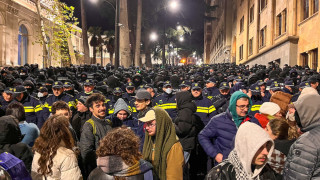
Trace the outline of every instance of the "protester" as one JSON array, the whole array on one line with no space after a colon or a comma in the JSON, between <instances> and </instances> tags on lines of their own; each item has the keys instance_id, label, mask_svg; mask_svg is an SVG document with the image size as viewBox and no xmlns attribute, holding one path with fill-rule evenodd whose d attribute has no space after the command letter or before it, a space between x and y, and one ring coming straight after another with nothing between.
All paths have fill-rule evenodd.
<instances>
[{"instance_id":1,"label":"protester","mask_svg":"<svg viewBox=\"0 0 320 180\"><path fill-rule=\"evenodd\" d=\"M15 117L19 122L19 126L23 139L20 141L32 147L37 137L39 136L40 132L37 126L33 123L28 123L26 122L24 108L22 104L17 102L13 102L11 103L10 103L6 110L6 115L10 115Z\"/></svg>"},{"instance_id":2,"label":"protester","mask_svg":"<svg viewBox=\"0 0 320 180\"><path fill-rule=\"evenodd\" d=\"M259 110L260 113L256 113L254 116L259 122L262 128L265 128L267 125L270 119L273 119L277 117L281 118L282 116L280 112L280 108L276 103L270 102L266 102L262 104Z\"/></svg>"},{"instance_id":3,"label":"protester","mask_svg":"<svg viewBox=\"0 0 320 180\"><path fill-rule=\"evenodd\" d=\"M227 159L220 164L214 169L220 169L216 171L210 171L206 178L207 180L220 179L235 179L239 180L256 179L263 179L274 180L281 177L274 172L271 167L267 164L268 160L271 156L272 152L274 148L274 144L272 140L268 135L261 127L254 123L248 122L239 127L238 131L235 137L235 148L231 152ZM254 136L251 135L254 134Z\"/></svg>"},{"instance_id":4,"label":"protester","mask_svg":"<svg viewBox=\"0 0 320 180\"><path fill-rule=\"evenodd\" d=\"M294 143L295 139L291 140L288 139L289 135L289 126L287 122L282 119L276 119L278 118L270 120L265 129L266 131L269 135L272 140L274 140L275 146L275 148L268 162L274 171L280 174L283 174L283 170L286 158L288 154L290 148L293 143Z\"/></svg>"},{"instance_id":5,"label":"protester","mask_svg":"<svg viewBox=\"0 0 320 180\"><path fill-rule=\"evenodd\" d=\"M251 99L247 95L240 91L236 91L231 97L229 107L227 111L216 116L215 115L200 133L199 132L198 138L201 145L207 154L209 156L214 159L214 164L218 164L223 160L227 158L233 147L232 144L233 139L235 136L239 127L244 123L248 121L251 121L248 115L250 111L251 107ZM258 124L260 123L257 120L252 121Z\"/></svg>"},{"instance_id":6,"label":"protester","mask_svg":"<svg viewBox=\"0 0 320 180\"><path fill-rule=\"evenodd\" d=\"M87 108L85 104L87 99L88 99L88 96L82 96L78 99L77 103L76 108L77 106L77 111L75 115L73 117L71 122L72 126L75 131L77 135L77 137L80 141L81 134L81 130L85 122L90 119L92 115L88 108Z\"/></svg>"},{"instance_id":7,"label":"protester","mask_svg":"<svg viewBox=\"0 0 320 180\"><path fill-rule=\"evenodd\" d=\"M184 160L183 149L176 135L176 131L171 119L166 111L158 107L149 110L144 117L139 119L140 121L145 122L146 135L143 148L143 158L153 164L153 171L154 179L179 180L183 180L183 172Z\"/></svg>"},{"instance_id":8,"label":"protester","mask_svg":"<svg viewBox=\"0 0 320 180\"><path fill-rule=\"evenodd\" d=\"M318 166L319 162L318 158L318 154L320 145L319 136L320 129L319 122L320 116L319 112L320 102L320 96L317 94L309 94L299 98L298 101L293 103L296 110L295 113L295 119L301 131L304 132L292 145L289 152L285 165L284 172L284 179L310 179L317 178L320 176L316 173L320 170Z\"/></svg>"},{"instance_id":9,"label":"protester","mask_svg":"<svg viewBox=\"0 0 320 180\"><path fill-rule=\"evenodd\" d=\"M31 167L33 156L33 154L30 148L27 144L20 142L23 138L18 124L18 120L14 117L10 115L11 116L4 116L0 117L0 154L4 152L7 152L22 160L25 165L25 166L29 172L31 171Z\"/></svg>"},{"instance_id":10,"label":"protester","mask_svg":"<svg viewBox=\"0 0 320 180\"><path fill-rule=\"evenodd\" d=\"M151 180L153 179L152 170L152 166L149 162L142 159L142 156L139 150L139 137L136 136L134 132L129 129L125 127L120 127L108 132L106 136L102 139L96 153L98 158L97 159L97 169L93 170L87 180L108 179L132 179Z\"/></svg>"},{"instance_id":11,"label":"protester","mask_svg":"<svg viewBox=\"0 0 320 180\"><path fill-rule=\"evenodd\" d=\"M72 136L68 128L69 123L67 118L61 114L57 116L51 116L44 124L40 132L40 136L37 139L34 145L33 150L35 154L34 158L32 162L32 170L31 175L34 180L51 179L75 179L73 180L83 179L79 168L77 159L76 152L73 151L74 143Z\"/></svg>"},{"instance_id":12,"label":"protester","mask_svg":"<svg viewBox=\"0 0 320 180\"><path fill-rule=\"evenodd\" d=\"M86 105L89 109L92 114L91 118L84 123L81 134L80 143L80 147L82 159L85 166L86 175L84 176L88 176L92 170L96 168L96 150L99 146L99 142L106 134L106 133L112 129L111 125L111 121L106 119L106 108L105 103L106 99L102 94L94 93L90 95L86 102Z\"/></svg>"}]
</instances>

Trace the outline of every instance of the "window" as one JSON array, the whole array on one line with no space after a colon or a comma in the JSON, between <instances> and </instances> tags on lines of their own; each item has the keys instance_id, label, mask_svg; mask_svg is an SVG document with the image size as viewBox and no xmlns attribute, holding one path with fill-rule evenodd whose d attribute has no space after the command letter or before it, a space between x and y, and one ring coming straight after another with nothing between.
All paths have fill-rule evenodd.
<instances>
[{"instance_id":1,"label":"window","mask_svg":"<svg viewBox=\"0 0 320 180\"><path fill-rule=\"evenodd\" d=\"M252 23L254 19L254 4L250 9L249 14L250 12L249 17L249 23Z\"/></svg>"},{"instance_id":2,"label":"window","mask_svg":"<svg viewBox=\"0 0 320 180\"><path fill-rule=\"evenodd\" d=\"M252 55L253 53L253 39L252 37L249 41L249 49L248 47L249 51L249 55Z\"/></svg>"},{"instance_id":3,"label":"window","mask_svg":"<svg viewBox=\"0 0 320 180\"><path fill-rule=\"evenodd\" d=\"M260 48L265 46L266 44L266 25L264 28L260 30Z\"/></svg>"},{"instance_id":4,"label":"window","mask_svg":"<svg viewBox=\"0 0 320 180\"><path fill-rule=\"evenodd\" d=\"M317 70L318 64L318 49L314 49L316 50L312 50L312 69Z\"/></svg>"},{"instance_id":5,"label":"window","mask_svg":"<svg viewBox=\"0 0 320 180\"><path fill-rule=\"evenodd\" d=\"M301 66L303 66L303 67L307 65L308 65L308 54L306 53L302 53L301 56Z\"/></svg>"},{"instance_id":6,"label":"window","mask_svg":"<svg viewBox=\"0 0 320 180\"><path fill-rule=\"evenodd\" d=\"M260 13L267 5L267 0L260 0Z\"/></svg>"},{"instance_id":7,"label":"window","mask_svg":"<svg viewBox=\"0 0 320 180\"><path fill-rule=\"evenodd\" d=\"M319 0L312 0L313 6L313 13L315 13L319 11Z\"/></svg>"},{"instance_id":8,"label":"window","mask_svg":"<svg viewBox=\"0 0 320 180\"><path fill-rule=\"evenodd\" d=\"M239 57L241 61L243 58L243 46L242 44L239 48Z\"/></svg>"},{"instance_id":9,"label":"window","mask_svg":"<svg viewBox=\"0 0 320 180\"><path fill-rule=\"evenodd\" d=\"M309 0L303 0L302 4L303 6L302 5L303 11L303 20L308 18L309 16Z\"/></svg>"},{"instance_id":10,"label":"window","mask_svg":"<svg viewBox=\"0 0 320 180\"><path fill-rule=\"evenodd\" d=\"M276 19L277 17L276 22L276 35L279 36L286 32L286 10L282 11L279 15L277 15Z\"/></svg>"},{"instance_id":11,"label":"window","mask_svg":"<svg viewBox=\"0 0 320 180\"><path fill-rule=\"evenodd\" d=\"M240 20L240 34L244 29L244 15Z\"/></svg>"},{"instance_id":12,"label":"window","mask_svg":"<svg viewBox=\"0 0 320 180\"><path fill-rule=\"evenodd\" d=\"M28 41L28 32L25 26L23 25L22 24L19 28L18 41L18 65L23 65L27 63L27 57Z\"/></svg>"}]
</instances>

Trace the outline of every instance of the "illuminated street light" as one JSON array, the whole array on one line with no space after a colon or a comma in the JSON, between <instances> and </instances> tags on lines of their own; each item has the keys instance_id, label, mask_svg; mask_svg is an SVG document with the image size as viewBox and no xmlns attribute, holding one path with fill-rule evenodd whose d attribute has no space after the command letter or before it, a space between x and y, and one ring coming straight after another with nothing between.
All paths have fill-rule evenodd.
<instances>
[{"instance_id":1,"label":"illuminated street light","mask_svg":"<svg viewBox=\"0 0 320 180\"><path fill-rule=\"evenodd\" d=\"M150 34L150 40L152 41L156 41L158 39L158 35L154 32Z\"/></svg>"},{"instance_id":2,"label":"illuminated street light","mask_svg":"<svg viewBox=\"0 0 320 180\"><path fill-rule=\"evenodd\" d=\"M90 2L94 3L94 4L98 3L99 0L90 0Z\"/></svg>"},{"instance_id":3,"label":"illuminated street light","mask_svg":"<svg viewBox=\"0 0 320 180\"><path fill-rule=\"evenodd\" d=\"M179 2L178 4L177 0L171 0L169 3L169 8L173 11L174 11L178 10L179 6Z\"/></svg>"},{"instance_id":4,"label":"illuminated street light","mask_svg":"<svg viewBox=\"0 0 320 180\"><path fill-rule=\"evenodd\" d=\"M182 37L179 37L179 41L182 42L184 41L184 37L180 36Z\"/></svg>"},{"instance_id":5,"label":"illuminated street light","mask_svg":"<svg viewBox=\"0 0 320 180\"><path fill-rule=\"evenodd\" d=\"M182 29L181 25L178 25L177 28L177 30L181 30Z\"/></svg>"}]
</instances>

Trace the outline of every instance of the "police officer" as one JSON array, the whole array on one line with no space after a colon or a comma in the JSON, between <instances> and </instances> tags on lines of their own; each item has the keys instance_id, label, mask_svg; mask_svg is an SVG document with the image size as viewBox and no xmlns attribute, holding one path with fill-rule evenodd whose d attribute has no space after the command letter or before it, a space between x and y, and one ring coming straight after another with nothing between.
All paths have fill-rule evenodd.
<instances>
[{"instance_id":1,"label":"police officer","mask_svg":"<svg viewBox=\"0 0 320 180\"><path fill-rule=\"evenodd\" d=\"M14 99L13 94L14 89L9 87L5 88L5 89L2 94L2 96L0 96L1 110L0 115L4 115L6 111L7 106L11 103L13 99Z\"/></svg>"},{"instance_id":2,"label":"police officer","mask_svg":"<svg viewBox=\"0 0 320 180\"><path fill-rule=\"evenodd\" d=\"M212 100L213 104L216 109L217 112L215 113L219 114L226 111L229 105L229 101L231 96L230 93L230 87L228 83L226 82L221 82L219 88L219 95L216 96L212 98Z\"/></svg>"},{"instance_id":3,"label":"police officer","mask_svg":"<svg viewBox=\"0 0 320 180\"><path fill-rule=\"evenodd\" d=\"M204 97L205 95L208 99L212 99L215 96L219 94L219 90L216 86L217 82L215 79L216 78L208 78L210 79L206 80L206 86L203 90L203 91Z\"/></svg>"},{"instance_id":4,"label":"police officer","mask_svg":"<svg viewBox=\"0 0 320 180\"><path fill-rule=\"evenodd\" d=\"M287 80L286 82L285 80L284 87L282 90L283 92L293 95L293 91L294 83L292 80Z\"/></svg>"},{"instance_id":5,"label":"police officer","mask_svg":"<svg viewBox=\"0 0 320 180\"><path fill-rule=\"evenodd\" d=\"M136 89L133 83L131 82L127 82L129 83L126 83L125 87L126 91L123 95L122 97L125 102L126 102L131 113L132 117L135 117L136 119L138 112L136 110L134 103L135 99L134 97L135 95L135 91Z\"/></svg>"},{"instance_id":6,"label":"police officer","mask_svg":"<svg viewBox=\"0 0 320 180\"><path fill-rule=\"evenodd\" d=\"M76 108L75 102L75 98L74 97L70 95L65 93L63 87L63 83L60 81L55 81L52 87L53 93L53 95L49 95L46 100L44 106L46 108L51 112L51 108L53 103L60 100L65 102L69 104L68 105L73 114L75 114Z\"/></svg>"},{"instance_id":7,"label":"police officer","mask_svg":"<svg viewBox=\"0 0 320 180\"><path fill-rule=\"evenodd\" d=\"M270 87L269 91L271 95L272 96L275 92L280 91L281 91L281 87L280 84L276 83L278 82L276 81L272 83Z\"/></svg>"},{"instance_id":8,"label":"police officer","mask_svg":"<svg viewBox=\"0 0 320 180\"><path fill-rule=\"evenodd\" d=\"M175 94L173 91L171 83L169 81L165 81L162 89L163 91L163 93L159 95L154 99L153 104L155 106L163 108L168 113L171 118L171 119L175 119L176 115L177 115L177 111L176 107Z\"/></svg>"},{"instance_id":9,"label":"police officer","mask_svg":"<svg viewBox=\"0 0 320 180\"><path fill-rule=\"evenodd\" d=\"M38 89L38 93L37 96L43 105L44 103L45 105L45 102L49 94L48 91L49 90L45 87L41 87Z\"/></svg>"},{"instance_id":10,"label":"police officer","mask_svg":"<svg viewBox=\"0 0 320 180\"><path fill-rule=\"evenodd\" d=\"M39 128L40 129L49 115L49 113L45 112L42 107L42 105L39 99L36 98L29 95L25 87L24 87L20 85L14 88L14 92L15 100L21 103L24 107L26 117L26 121L29 123L33 123L37 125Z\"/></svg>"},{"instance_id":11,"label":"police officer","mask_svg":"<svg viewBox=\"0 0 320 180\"><path fill-rule=\"evenodd\" d=\"M74 89L74 85L70 82L67 81L63 83L63 86L64 92L68 94L74 96L72 97L76 97L79 93L78 91Z\"/></svg>"},{"instance_id":12,"label":"police officer","mask_svg":"<svg viewBox=\"0 0 320 180\"><path fill-rule=\"evenodd\" d=\"M206 125L213 116L216 115L215 110L216 110L211 100L206 97L205 98L202 94L202 90L201 86L197 83L193 83L192 86L191 92L193 97L194 102L196 103L197 109L196 113L195 114L199 116L201 119L204 125Z\"/></svg>"},{"instance_id":13,"label":"police officer","mask_svg":"<svg viewBox=\"0 0 320 180\"><path fill-rule=\"evenodd\" d=\"M184 81L179 85L180 89L180 91L190 91L191 89L191 87L192 83L190 81L186 80Z\"/></svg>"},{"instance_id":14,"label":"police officer","mask_svg":"<svg viewBox=\"0 0 320 180\"><path fill-rule=\"evenodd\" d=\"M297 101L300 95L302 90L307 87L311 87L309 82L301 82L299 85L299 92L293 95L291 101L293 102Z\"/></svg>"},{"instance_id":15,"label":"police officer","mask_svg":"<svg viewBox=\"0 0 320 180\"><path fill-rule=\"evenodd\" d=\"M86 79L83 84L83 92L80 92L76 97L76 99L80 98L82 96L89 96L93 93L100 93L100 92L95 90L94 87L95 89L95 84L93 80L91 79Z\"/></svg>"},{"instance_id":16,"label":"police officer","mask_svg":"<svg viewBox=\"0 0 320 180\"><path fill-rule=\"evenodd\" d=\"M249 90L248 95L251 99L252 100L252 104L251 111L250 110L249 115L253 116L257 113L259 113L259 110L261 106L264 102L261 95L260 86L259 87L258 83L254 83L256 84L251 85Z\"/></svg>"},{"instance_id":17,"label":"police officer","mask_svg":"<svg viewBox=\"0 0 320 180\"><path fill-rule=\"evenodd\" d=\"M257 85L259 85L262 98L264 102L266 102L270 101L271 95L269 91L267 90L266 89L266 82L265 82L261 80L260 80L256 82L259 84Z\"/></svg>"},{"instance_id":18,"label":"police officer","mask_svg":"<svg viewBox=\"0 0 320 180\"><path fill-rule=\"evenodd\" d=\"M122 93L123 93L121 88L120 87L116 87L115 89L114 87L113 93L113 97L112 95L111 99L107 99L105 103L106 103L106 110L108 115L112 115L114 112L114 106L118 99L122 97Z\"/></svg>"}]
</instances>

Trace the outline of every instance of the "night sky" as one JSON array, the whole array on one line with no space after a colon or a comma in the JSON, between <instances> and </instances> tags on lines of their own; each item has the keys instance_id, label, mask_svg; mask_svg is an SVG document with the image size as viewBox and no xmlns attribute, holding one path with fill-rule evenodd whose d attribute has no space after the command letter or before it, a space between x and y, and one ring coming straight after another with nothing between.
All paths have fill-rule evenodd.
<instances>
[{"instance_id":1,"label":"night sky","mask_svg":"<svg viewBox=\"0 0 320 180\"><path fill-rule=\"evenodd\" d=\"M175 24L178 22L183 25L193 28L192 42L198 44L198 46L203 46L203 33L204 22L203 17L204 11L203 4L204 0L180 0L180 12L173 14L168 14L168 24ZM87 22L88 28L91 26L101 26L103 31L108 30L114 30L114 12L110 5L106 3L101 3L104 0L98 0L100 3L96 4L93 3L88 0L84 0L86 7ZM80 0L61 0L67 4L75 7L75 15L79 20L79 25L81 28L81 23ZM127 0L130 1L137 1L135 0Z\"/></svg>"}]
</instances>

